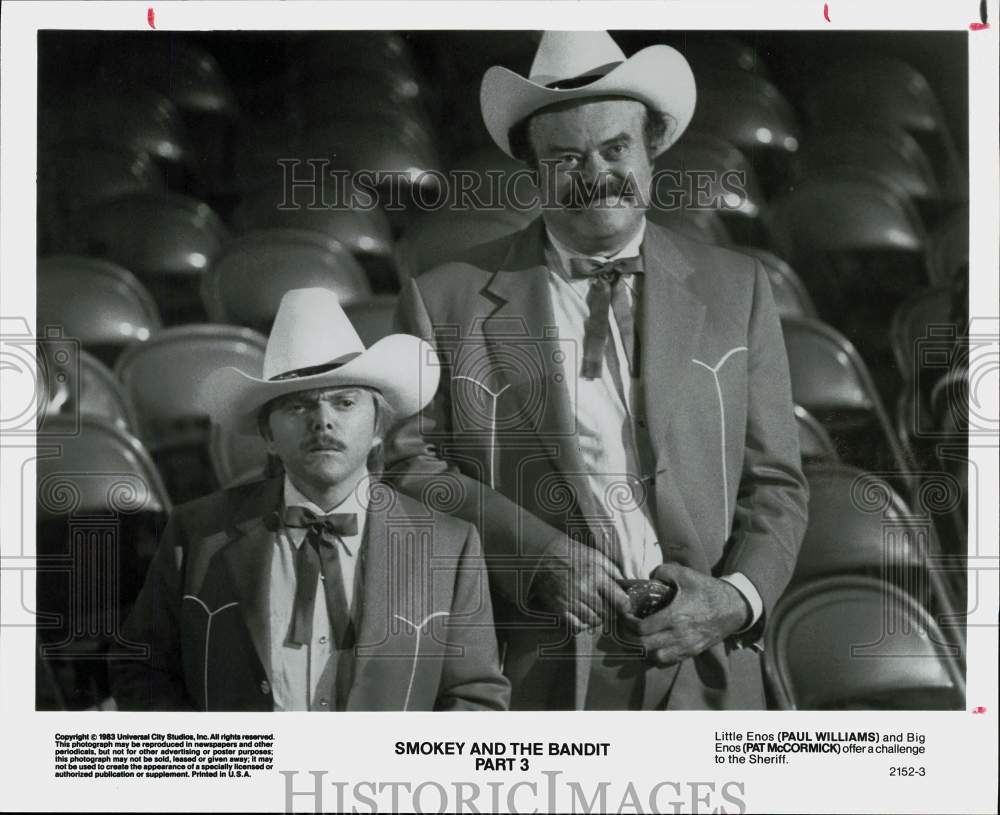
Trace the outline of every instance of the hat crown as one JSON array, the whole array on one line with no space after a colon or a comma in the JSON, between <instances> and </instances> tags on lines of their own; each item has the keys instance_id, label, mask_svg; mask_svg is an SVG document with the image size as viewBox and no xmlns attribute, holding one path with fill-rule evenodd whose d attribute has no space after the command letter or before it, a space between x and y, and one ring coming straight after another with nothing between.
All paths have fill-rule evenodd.
<instances>
[{"instance_id":1,"label":"hat crown","mask_svg":"<svg viewBox=\"0 0 1000 815\"><path fill-rule=\"evenodd\" d=\"M529 80L541 85L591 74L603 74L626 59L625 54L606 31L546 31L542 37L529 73Z\"/></svg>"},{"instance_id":2,"label":"hat crown","mask_svg":"<svg viewBox=\"0 0 1000 815\"><path fill-rule=\"evenodd\" d=\"M345 356L365 352L364 345L343 309L335 293L325 288L307 288L287 291L283 296L267 342L262 377L267 380L292 371L328 364Z\"/></svg>"}]
</instances>

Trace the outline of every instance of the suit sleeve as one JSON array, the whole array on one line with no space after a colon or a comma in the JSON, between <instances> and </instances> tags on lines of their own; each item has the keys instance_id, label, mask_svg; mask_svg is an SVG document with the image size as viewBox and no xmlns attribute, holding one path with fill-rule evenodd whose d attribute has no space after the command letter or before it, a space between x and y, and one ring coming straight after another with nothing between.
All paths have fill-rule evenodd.
<instances>
[{"instance_id":1,"label":"suit sleeve","mask_svg":"<svg viewBox=\"0 0 1000 815\"><path fill-rule=\"evenodd\" d=\"M479 536L474 527L467 524L468 533L456 573L451 613L447 625L449 645L458 647L459 653L445 657L439 689L435 705L435 710L507 710L510 699L510 684L500 669L487 570L482 554Z\"/></svg>"},{"instance_id":2,"label":"suit sleeve","mask_svg":"<svg viewBox=\"0 0 1000 815\"><path fill-rule=\"evenodd\" d=\"M151 710L193 710L194 706L184 685L180 639L180 612L182 580L179 564L183 550L183 535L179 519L174 515L167 523L140 593L123 630L126 639L147 648L146 656L117 659L111 663L112 694L120 710L138 711Z\"/></svg>"},{"instance_id":3,"label":"suit sleeve","mask_svg":"<svg viewBox=\"0 0 1000 815\"><path fill-rule=\"evenodd\" d=\"M569 539L562 533L487 485L461 472L458 467L442 458L433 442L434 438L451 438L450 372L446 360L442 360L441 381L435 398L422 413L399 423L385 443L386 477L399 491L419 500L424 500L423 491L433 482L445 478L460 499L460 505L449 513L475 525L480 534L494 587L513 603L519 605L524 602L532 578L539 565L548 558L565 558L569 556ZM395 321L399 330L422 338L435 347L434 325L415 281L410 280L401 295Z\"/></svg>"},{"instance_id":4,"label":"suit sleeve","mask_svg":"<svg viewBox=\"0 0 1000 815\"><path fill-rule=\"evenodd\" d=\"M755 261L756 274L753 305L749 322L748 405L744 461L724 572L744 574L757 590L763 603L763 613L759 622L741 637L747 641L759 638L763 622L786 587L793 573L807 521L808 485L802 472L787 357L778 314L766 274L759 261Z\"/></svg>"}]
</instances>

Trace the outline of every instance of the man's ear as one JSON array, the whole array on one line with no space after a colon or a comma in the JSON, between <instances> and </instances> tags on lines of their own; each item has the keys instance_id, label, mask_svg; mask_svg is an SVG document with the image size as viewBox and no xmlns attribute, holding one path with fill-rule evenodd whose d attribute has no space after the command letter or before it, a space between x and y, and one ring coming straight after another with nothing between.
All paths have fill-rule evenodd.
<instances>
[{"instance_id":1,"label":"man's ear","mask_svg":"<svg viewBox=\"0 0 1000 815\"><path fill-rule=\"evenodd\" d=\"M384 439L378 435L374 435L372 439L372 444L371 442L370 450L374 450L379 446L383 444Z\"/></svg>"}]
</instances>

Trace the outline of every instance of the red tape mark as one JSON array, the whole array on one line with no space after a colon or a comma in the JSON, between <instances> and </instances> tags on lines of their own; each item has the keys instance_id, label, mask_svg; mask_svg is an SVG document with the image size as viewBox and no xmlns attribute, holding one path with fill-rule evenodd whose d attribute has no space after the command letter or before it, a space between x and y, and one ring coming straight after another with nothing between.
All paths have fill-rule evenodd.
<instances>
[{"instance_id":1,"label":"red tape mark","mask_svg":"<svg viewBox=\"0 0 1000 815\"><path fill-rule=\"evenodd\" d=\"M155 29L155 13L153 8L149 7L147 10L147 22L150 28Z\"/></svg>"},{"instance_id":2,"label":"red tape mark","mask_svg":"<svg viewBox=\"0 0 1000 815\"><path fill-rule=\"evenodd\" d=\"M985 714L987 709L983 706L978 706L974 708L970 711L974 714Z\"/></svg>"},{"instance_id":3,"label":"red tape mark","mask_svg":"<svg viewBox=\"0 0 1000 815\"><path fill-rule=\"evenodd\" d=\"M975 22L969 24L969 29L973 31L977 31L991 28L988 22L984 23L980 22Z\"/></svg>"},{"instance_id":4,"label":"red tape mark","mask_svg":"<svg viewBox=\"0 0 1000 815\"><path fill-rule=\"evenodd\" d=\"M823 14L824 18L828 23L831 22L829 14L828 4L824 4Z\"/></svg>"}]
</instances>

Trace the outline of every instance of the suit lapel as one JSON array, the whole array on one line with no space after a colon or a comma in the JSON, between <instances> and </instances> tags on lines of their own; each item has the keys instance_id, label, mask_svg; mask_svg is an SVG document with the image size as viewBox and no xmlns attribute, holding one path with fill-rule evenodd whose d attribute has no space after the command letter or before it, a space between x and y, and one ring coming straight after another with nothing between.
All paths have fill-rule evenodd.
<instances>
[{"instance_id":1,"label":"suit lapel","mask_svg":"<svg viewBox=\"0 0 1000 815\"><path fill-rule=\"evenodd\" d=\"M249 495L233 514L225 531L230 541L223 549L222 554L228 569L247 628L258 656L269 678L271 674L269 647L269 589L270 567L273 550L273 533L265 523L266 516L280 507L282 478L275 478L263 483Z\"/></svg>"},{"instance_id":2,"label":"suit lapel","mask_svg":"<svg viewBox=\"0 0 1000 815\"><path fill-rule=\"evenodd\" d=\"M529 353L539 353L532 361L520 366L520 380L508 375L511 398L518 400L519 415L525 417L544 447L556 448L550 462L569 480L577 483L575 491L583 513L588 515L589 491L579 475L586 471L575 435L576 421L567 389L574 375L564 376L564 366L571 369L579 365L576 352L557 345L558 336L547 275L544 222L539 218L518 235L502 264L480 293L495 307L482 323L482 330L494 360L510 358L512 343L519 344ZM566 363L560 363L555 353L561 349L567 353ZM542 382L530 379L532 370L541 370ZM538 387L543 395L538 416Z\"/></svg>"}]
</instances>

